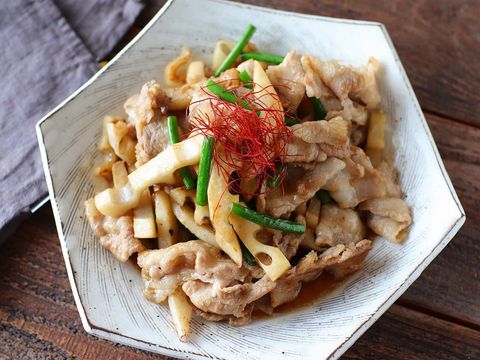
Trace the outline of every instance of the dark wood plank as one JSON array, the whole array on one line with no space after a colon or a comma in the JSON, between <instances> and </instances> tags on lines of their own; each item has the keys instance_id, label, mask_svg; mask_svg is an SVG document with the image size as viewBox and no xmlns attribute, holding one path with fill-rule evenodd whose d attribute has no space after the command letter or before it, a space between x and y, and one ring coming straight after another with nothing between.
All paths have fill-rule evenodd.
<instances>
[{"instance_id":1,"label":"dark wood plank","mask_svg":"<svg viewBox=\"0 0 480 360\"><path fill-rule=\"evenodd\" d=\"M2 345L0 349L0 359L63 359L68 359L68 354L60 348L49 342L32 336L26 331L13 326L0 325L0 340ZM19 344L25 344L22 346Z\"/></svg>"},{"instance_id":2,"label":"dark wood plank","mask_svg":"<svg viewBox=\"0 0 480 360\"><path fill-rule=\"evenodd\" d=\"M480 88L480 22L477 17L480 12L480 2L476 0L414 0L368 1L346 0L340 2L336 0L313 1L309 0L238 0L240 2L309 14L367 20L378 21L386 25L419 99L424 109L448 117L480 125ZM149 0L147 7L138 20L138 24L142 26L152 17L165 1L161 0Z\"/></svg>"},{"instance_id":3,"label":"dark wood plank","mask_svg":"<svg viewBox=\"0 0 480 360\"><path fill-rule=\"evenodd\" d=\"M398 305L394 305L361 338L344 354L343 359L406 359L413 360L436 359L480 359L480 341L479 332L408 309Z\"/></svg>"},{"instance_id":4,"label":"dark wood plank","mask_svg":"<svg viewBox=\"0 0 480 360\"><path fill-rule=\"evenodd\" d=\"M144 9L140 14L136 20L135 25L141 28L143 28L153 17L161 8L166 2L166 0L147 0L145 1L146 5Z\"/></svg>"},{"instance_id":5,"label":"dark wood plank","mask_svg":"<svg viewBox=\"0 0 480 360\"><path fill-rule=\"evenodd\" d=\"M457 235L404 295L401 299L413 305L432 310L437 313L457 318L462 321L480 326L480 269L478 262L480 251L480 177L480 129L446 120L432 115L427 115L428 122L449 174L467 214L467 219L465 224Z\"/></svg>"}]
</instances>

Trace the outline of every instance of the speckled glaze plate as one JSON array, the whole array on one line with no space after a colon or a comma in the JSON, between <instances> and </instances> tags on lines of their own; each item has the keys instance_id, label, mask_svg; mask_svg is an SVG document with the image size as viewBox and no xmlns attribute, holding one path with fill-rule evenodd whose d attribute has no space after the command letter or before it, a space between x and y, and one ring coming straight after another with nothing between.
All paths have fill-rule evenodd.
<instances>
[{"instance_id":1,"label":"speckled glaze plate","mask_svg":"<svg viewBox=\"0 0 480 360\"><path fill-rule=\"evenodd\" d=\"M447 174L411 86L386 30L383 24L305 15L216 0L174 0L167 3L143 31L103 69L52 112L38 123L37 130L49 191L70 283L84 328L89 333L117 342L171 356L193 359L337 359L408 287L445 246L465 221L465 215ZM178 341L167 307L150 303L143 298L140 274L132 263L118 263L94 238L83 214L83 202L94 195L91 174L104 114L122 115L122 103L131 95L139 91L143 83L151 79L163 80L163 67L179 53L183 44L191 47L196 57L209 62L215 42L222 38L238 39L249 22L257 26L254 41L262 51L283 54L294 48L301 53L317 55L325 59L338 59L353 65L365 64L369 56L376 56L383 68L379 78L382 100L381 106L388 115L388 147L394 163L400 171L400 182L414 218L407 241L401 246L375 238L373 249L367 258L365 269L351 276L333 291L310 306L256 321L244 327L232 327L227 324L194 320L189 344Z\"/></svg>"}]
</instances>

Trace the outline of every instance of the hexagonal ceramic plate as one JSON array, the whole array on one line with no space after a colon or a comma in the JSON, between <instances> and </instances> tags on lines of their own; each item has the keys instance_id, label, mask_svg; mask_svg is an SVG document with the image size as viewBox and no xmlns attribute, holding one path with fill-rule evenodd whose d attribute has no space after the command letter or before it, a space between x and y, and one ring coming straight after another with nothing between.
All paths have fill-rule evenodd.
<instances>
[{"instance_id":1,"label":"hexagonal ceramic plate","mask_svg":"<svg viewBox=\"0 0 480 360\"><path fill-rule=\"evenodd\" d=\"M126 49L61 105L38 123L37 129L49 190L70 282L83 324L87 332L118 342L172 356L197 359L274 359L308 359L337 358L401 295L456 233L465 220L464 212L451 184L405 72L384 26L378 23L318 17L278 11L216 0L175 0L168 3ZM178 341L167 308L147 302L143 297L140 274L131 263L120 264L95 241L83 213L83 202L94 194L90 178L103 116L107 114L121 115L123 103L127 97L139 91L142 84L152 78L162 81L164 65L177 55L183 45L191 46L196 56L209 62L215 41L223 38L238 39L249 22L258 26L253 40L263 51L283 54L294 48L301 53L317 55L325 59L340 59L347 64L363 65L371 55L379 59L383 67L379 80L382 94L381 106L389 116L389 149L395 149L393 160L400 171L401 184L414 218L407 241L402 245L395 245L377 238L364 269L346 280L334 291L308 307L267 319L257 320L244 327L231 327L226 324L193 320L190 344Z\"/></svg>"}]
</instances>

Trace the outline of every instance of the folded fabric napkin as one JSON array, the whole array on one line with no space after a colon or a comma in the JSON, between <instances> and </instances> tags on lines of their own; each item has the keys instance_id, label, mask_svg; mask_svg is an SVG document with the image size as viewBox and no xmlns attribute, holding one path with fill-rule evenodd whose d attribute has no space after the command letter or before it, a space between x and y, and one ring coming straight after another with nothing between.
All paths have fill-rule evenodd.
<instances>
[{"instance_id":1,"label":"folded fabric napkin","mask_svg":"<svg viewBox=\"0 0 480 360\"><path fill-rule=\"evenodd\" d=\"M143 2L139 0L90 0L86 1L70 0L54 0L69 24L98 61L103 59L113 48L129 29L144 6Z\"/></svg>"},{"instance_id":2,"label":"folded fabric napkin","mask_svg":"<svg viewBox=\"0 0 480 360\"><path fill-rule=\"evenodd\" d=\"M0 77L3 84L0 96L0 243L12 234L20 220L29 212L30 206L47 193L35 131L35 124L44 115L80 86L98 70L97 60L108 54L129 28L143 6L139 1L129 0L17 0L1 2L0 7Z\"/></svg>"}]
</instances>

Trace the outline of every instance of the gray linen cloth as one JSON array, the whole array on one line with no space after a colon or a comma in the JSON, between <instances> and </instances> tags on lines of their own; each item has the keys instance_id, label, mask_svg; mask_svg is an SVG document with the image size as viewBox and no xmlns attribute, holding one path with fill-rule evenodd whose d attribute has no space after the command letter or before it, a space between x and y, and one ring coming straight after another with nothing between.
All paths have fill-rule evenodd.
<instances>
[{"instance_id":1,"label":"gray linen cloth","mask_svg":"<svg viewBox=\"0 0 480 360\"><path fill-rule=\"evenodd\" d=\"M113 48L117 44L119 39L126 33L144 6L140 0L98 0L94 1L64 0L54 0L69 24L98 61L103 59Z\"/></svg>"},{"instance_id":2,"label":"gray linen cloth","mask_svg":"<svg viewBox=\"0 0 480 360\"><path fill-rule=\"evenodd\" d=\"M12 234L19 222L30 211L30 206L47 193L35 131L36 122L80 86L98 70L97 59L111 51L116 42L124 35L141 9L141 4L132 0L17 0L0 2L0 77L1 81L0 102L0 243ZM67 20L72 21L72 26Z\"/></svg>"}]
</instances>

